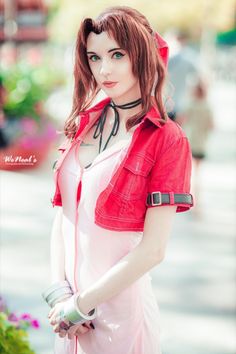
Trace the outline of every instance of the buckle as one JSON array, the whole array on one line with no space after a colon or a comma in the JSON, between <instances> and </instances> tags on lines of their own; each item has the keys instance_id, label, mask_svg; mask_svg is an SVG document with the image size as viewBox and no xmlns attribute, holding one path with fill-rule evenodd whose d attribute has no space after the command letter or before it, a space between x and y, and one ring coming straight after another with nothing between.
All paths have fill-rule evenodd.
<instances>
[{"instance_id":1,"label":"buckle","mask_svg":"<svg viewBox=\"0 0 236 354\"><path fill-rule=\"evenodd\" d=\"M159 191L154 191L156 192L152 192L151 195L151 205L153 206L157 206L162 204L161 192ZM159 202L158 203L154 203L153 193L154 194L158 194L159 196Z\"/></svg>"}]
</instances>

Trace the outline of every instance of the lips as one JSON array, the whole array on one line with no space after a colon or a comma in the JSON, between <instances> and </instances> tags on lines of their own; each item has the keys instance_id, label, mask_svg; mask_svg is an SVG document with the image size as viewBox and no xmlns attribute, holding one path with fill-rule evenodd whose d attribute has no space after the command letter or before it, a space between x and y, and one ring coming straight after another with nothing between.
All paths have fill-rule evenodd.
<instances>
[{"instance_id":1,"label":"lips","mask_svg":"<svg viewBox=\"0 0 236 354\"><path fill-rule=\"evenodd\" d=\"M104 84L103 85L108 88L110 88L114 87L117 83L118 82L106 81L102 83Z\"/></svg>"}]
</instances>

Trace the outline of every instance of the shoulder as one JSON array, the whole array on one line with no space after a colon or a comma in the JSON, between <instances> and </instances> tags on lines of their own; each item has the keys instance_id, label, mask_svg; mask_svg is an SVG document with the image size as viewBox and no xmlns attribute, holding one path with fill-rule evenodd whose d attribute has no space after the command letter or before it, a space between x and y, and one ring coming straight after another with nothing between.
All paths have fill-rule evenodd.
<instances>
[{"instance_id":1,"label":"shoulder","mask_svg":"<svg viewBox=\"0 0 236 354\"><path fill-rule=\"evenodd\" d=\"M186 135L183 129L182 128L177 122L172 120L168 117L166 123L161 128L163 136L164 134L168 136L176 137L177 139L179 138L186 137Z\"/></svg>"},{"instance_id":2,"label":"shoulder","mask_svg":"<svg viewBox=\"0 0 236 354\"><path fill-rule=\"evenodd\" d=\"M166 166L171 169L175 170L177 165L184 164L191 159L191 149L189 141L185 133L179 124L169 119L161 128L157 129L155 143L156 141L155 152L154 150L155 156L155 160L157 164L157 168L161 167L160 166L160 162Z\"/></svg>"},{"instance_id":3,"label":"shoulder","mask_svg":"<svg viewBox=\"0 0 236 354\"><path fill-rule=\"evenodd\" d=\"M156 135L157 145L161 151L165 151L173 145L177 144L178 143L185 142L187 139L186 135L184 131L180 125L177 122L173 121L169 118L168 118L165 124L163 124L161 128L156 129Z\"/></svg>"}]
</instances>

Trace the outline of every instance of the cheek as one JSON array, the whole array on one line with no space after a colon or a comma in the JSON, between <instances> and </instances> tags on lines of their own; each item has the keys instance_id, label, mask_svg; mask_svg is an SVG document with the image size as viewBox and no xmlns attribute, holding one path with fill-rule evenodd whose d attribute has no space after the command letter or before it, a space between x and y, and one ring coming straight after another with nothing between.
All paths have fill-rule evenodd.
<instances>
[{"instance_id":1,"label":"cheek","mask_svg":"<svg viewBox=\"0 0 236 354\"><path fill-rule=\"evenodd\" d=\"M133 74L132 67L131 63L128 61L123 63L122 64L120 68L120 72L121 70L122 75L133 82L134 81L136 81L136 79Z\"/></svg>"},{"instance_id":2,"label":"cheek","mask_svg":"<svg viewBox=\"0 0 236 354\"><path fill-rule=\"evenodd\" d=\"M99 82L100 72L100 63L98 62L91 62L89 65L91 71L93 75L93 76L97 82Z\"/></svg>"}]
</instances>

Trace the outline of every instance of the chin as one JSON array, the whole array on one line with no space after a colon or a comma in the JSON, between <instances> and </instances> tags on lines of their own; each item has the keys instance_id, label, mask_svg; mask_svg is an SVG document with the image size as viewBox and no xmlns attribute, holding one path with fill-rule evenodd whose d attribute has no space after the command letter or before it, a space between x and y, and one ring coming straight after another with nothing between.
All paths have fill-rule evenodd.
<instances>
[{"instance_id":1,"label":"chin","mask_svg":"<svg viewBox=\"0 0 236 354\"><path fill-rule=\"evenodd\" d=\"M115 92L111 90L109 90L108 92L107 90L107 95L113 100L118 100L125 101L127 100L127 96L126 93L128 92Z\"/></svg>"}]
</instances>

